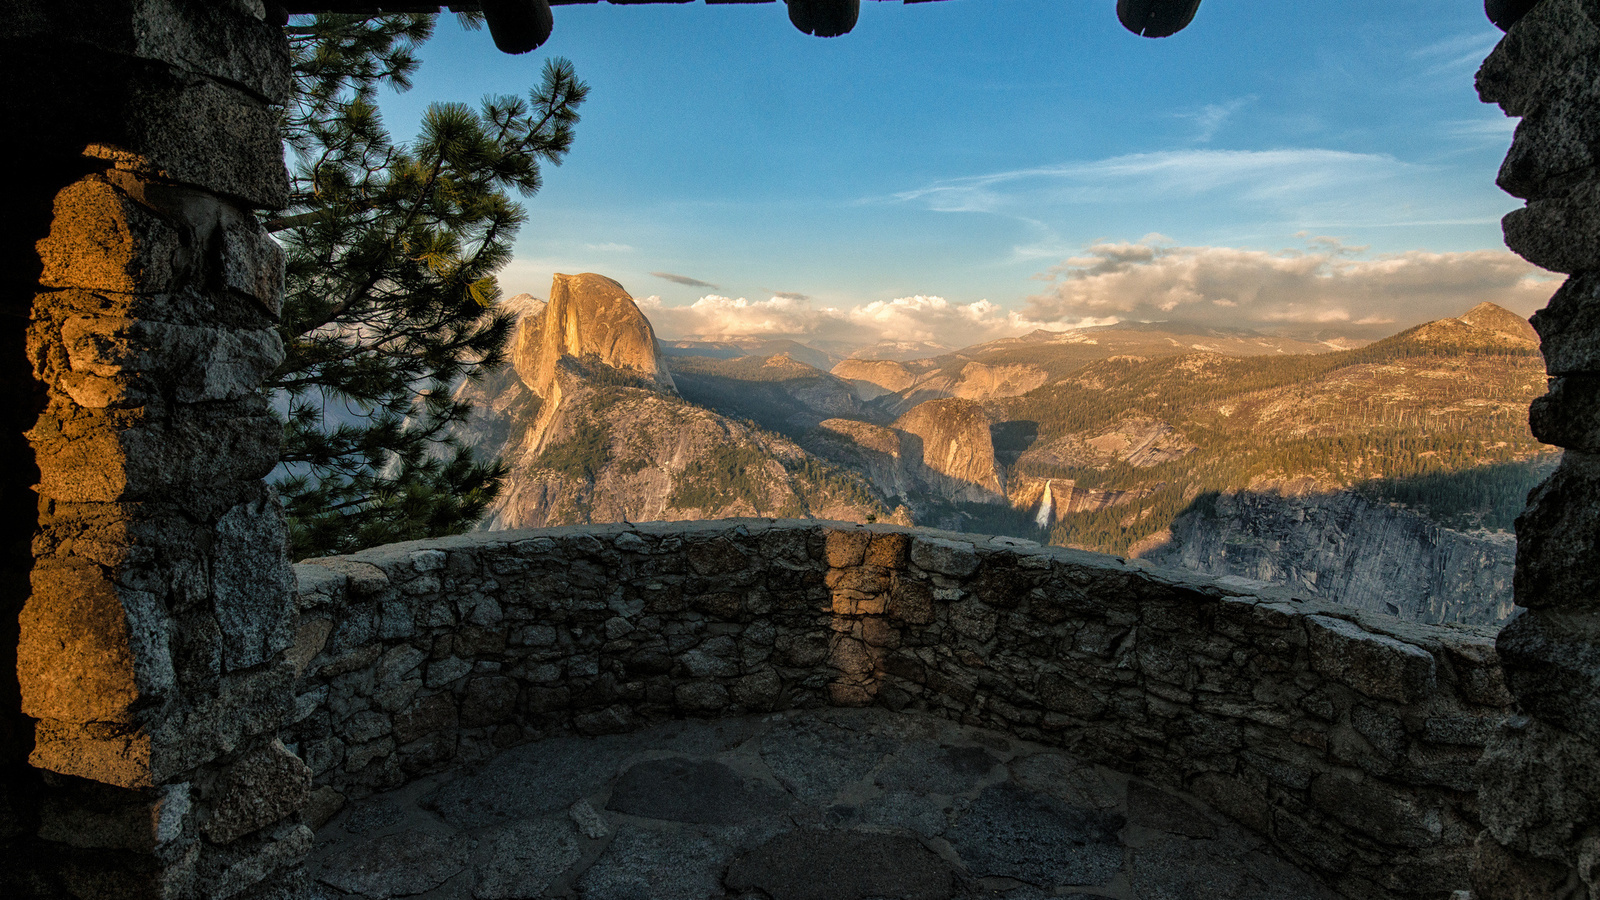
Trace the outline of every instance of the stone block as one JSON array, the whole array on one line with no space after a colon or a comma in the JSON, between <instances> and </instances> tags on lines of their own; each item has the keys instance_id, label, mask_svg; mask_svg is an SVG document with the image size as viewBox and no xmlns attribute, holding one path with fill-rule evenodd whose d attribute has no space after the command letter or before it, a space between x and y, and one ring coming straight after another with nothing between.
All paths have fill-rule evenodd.
<instances>
[{"instance_id":1,"label":"stone block","mask_svg":"<svg viewBox=\"0 0 1600 900\"><path fill-rule=\"evenodd\" d=\"M816 634L798 633L794 634L780 634L775 640L775 659L781 665L803 668L813 666L827 657L829 649L828 640L825 636Z\"/></svg>"},{"instance_id":2,"label":"stone block","mask_svg":"<svg viewBox=\"0 0 1600 900\"><path fill-rule=\"evenodd\" d=\"M688 544L686 555L691 569L697 574L703 576L731 575L748 572L751 566L751 561L739 547L724 537L713 540Z\"/></svg>"},{"instance_id":3,"label":"stone block","mask_svg":"<svg viewBox=\"0 0 1600 900\"><path fill-rule=\"evenodd\" d=\"M314 830L319 829L341 811L345 807L346 799L344 795L330 786L321 786L312 791L303 812L306 823Z\"/></svg>"},{"instance_id":4,"label":"stone block","mask_svg":"<svg viewBox=\"0 0 1600 900\"><path fill-rule=\"evenodd\" d=\"M1600 41L1600 31L1590 5L1584 0L1544 0L1518 22L1485 60L1476 77L1477 88L1482 102L1499 104L1510 116L1524 116L1536 111L1545 98L1556 94L1555 88L1565 80L1575 64L1581 64L1592 56L1592 50Z\"/></svg>"},{"instance_id":5,"label":"stone block","mask_svg":"<svg viewBox=\"0 0 1600 900\"><path fill-rule=\"evenodd\" d=\"M310 801L311 775L309 768L279 741L273 740L264 747L242 758L227 768L209 804L209 814L201 827L206 838L215 843L226 844L273 824L302 809Z\"/></svg>"},{"instance_id":6,"label":"stone block","mask_svg":"<svg viewBox=\"0 0 1600 900\"><path fill-rule=\"evenodd\" d=\"M866 618L861 624L861 637L869 645L875 647L889 648L898 647L901 642L901 635L899 630L890 622L880 617Z\"/></svg>"},{"instance_id":7,"label":"stone block","mask_svg":"<svg viewBox=\"0 0 1600 900\"><path fill-rule=\"evenodd\" d=\"M847 637L840 637L835 640L828 659L833 667L848 675L870 675L877 670L877 655L865 642Z\"/></svg>"},{"instance_id":8,"label":"stone block","mask_svg":"<svg viewBox=\"0 0 1600 900\"><path fill-rule=\"evenodd\" d=\"M84 152L112 162L123 170L235 198L254 208L279 209L287 205L289 190L276 114L271 106L241 92L204 79L186 78L176 73L140 67L128 70L116 93L103 99L102 113L108 117L99 130L104 137Z\"/></svg>"},{"instance_id":9,"label":"stone block","mask_svg":"<svg viewBox=\"0 0 1600 900\"><path fill-rule=\"evenodd\" d=\"M296 678L302 677L311 661L320 654L333 628L333 624L330 618L312 618L300 620L287 655L294 668Z\"/></svg>"},{"instance_id":10,"label":"stone block","mask_svg":"<svg viewBox=\"0 0 1600 900\"><path fill-rule=\"evenodd\" d=\"M1440 810L1437 806L1392 783L1366 778L1355 778L1340 772L1329 772L1317 776L1312 782L1309 796L1313 806L1353 829L1389 845L1413 849L1433 846L1439 843L1443 829Z\"/></svg>"},{"instance_id":11,"label":"stone block","mask_svg":"<svg viewBox=\"0 0 1600 900\"><path fill-rule=\"evenodd\" d=\"M924 625L933 622L933 588L925 582L904 577L897 577L889 595L888 614L896 620L915 625Z\"/></svg>"},{"instance_id":12,"label":"stone block","mask_svg":"<svg viewBox=\"0 0 1600 900\"><path fill-rule=\"evenodd\" d=\"M1312 667L1317 672L1335 679L1371 697L1407 703L1432 692L1436 685L1436 660L1426 650L1385 635L1371 633L1350 622L1325 616L1313 615L1306 618L1310 642Z\"/></svg>"},{"instance_id":13,"label":"stone block","mask_svg":"<svg viewBox=\"0 0 1600 900\"><path fill-rule=\"evenodd\" d=\"M287 525L285 515L275 493L268 488L259 499L231 508L217 523L214 540L213 591L216 614L222 629L223 661L226 670L251 668L269 660L291 646L297 609L294 594L295 581L287 556Z\"/></svg>"},{"instance_id":14,"label":"stone block","mask_svg":"<svg viewBox=\"0 0 1600 900\"><path fill-rule=\"evenodd\" d=\"M1600 544L1600 458L1586 453L1568 452L1555 472L1531 493L1527 506L1517 521L1518 543L1515 576L1516 604L1535 609L1593 605L1600 596L1600 569L1590 564L1594 547Z\"/></svg>"},{"instance_id":15,"label":"stone block","mask_svg":"<svg viewBox=\"0 0 1600 900\"><path fill-rule=\"evenodd\" d=\"M427 659L427 654L422 650L407 643L392 647L384 652L375 669L375 676L379 684L397 682L408 677Z\"/></svg>"},{"instance_id":16,"label":"stone block","mask_svg":"<svg viewBox=\"0 0 1600 900\"><path fill-rule=\"evenodd\" d=\"M182 504L202 516L214 516L260 492L258 482L277 464L282 425L254 399L237 407L235 416L220 415L223 411L208 407L202 411L182 408L158 421L137 410L64 420L44 415L29 433L40 469L40 491L47 496L77 502L151 501Z\"/></svg>"},{"instance_id":17,"label":"stone block","mask_svg":"<svg viewBox=\"0 0 1600 900\"><path fill-rule=\"evenodd\" d=\"M105 570L81 560L39 560L31 574L32 592L20 616L21 635L17 651L17 672L21 688L22 712L35 718L78 723L96 722L133 724L135 703L149 709L176 690L168 633L170 620L158 596L117 586Z\"/></svg>"},{"instance_id":18,"label":"stone block","mask_svg":"<svg viewBox=\"0 0 1600 900\"><path fill-rule=\"evenodd\" d=\"M871 566L859 566L846 568L837 568L828 572L825 583L830 590L853 592L862 595L872 595L888 590L892 583L892 576L889 570Z\"/></svg>"},{"instance_id":19,"label":"stone block","mask_svg":"<svg viewBox=\"0 0 1600 900\"><path fill-rule=\"evenodd\" d=\"M1549 393L1534 400L1530 410L1530 424L1534 436L1542 442L1591 454L1600 453L1600 375L1574 374L1550 378Z\"/></svg>"},{"instance_id":20,"label":"stone block","mask_svg":"<svg viewBox=\"0 0 1600 900\"><path fill-rule=\"evenodd\" d=\"M376 761L389 759L393 756L396 748L394 739L387 736L365 744L347 746L343 769L349 773L359 773L366 769Z\"/></svg>"},{"instance_id":21,"label":"stone block","mask_svg":"<svg viewBox=\"0 0 1600 900\"><path fill-rule=\"evenodd\" d=\"M1546 308L1535 313L1530 320L1539 335L1548 373L1553 376L1590 373L1600 373L1600 273L1587 272L1574 275L1567 279L1553 295Z\"/></svg>"},{"instance_id":22,"label":"stone block","mask_svg":"<svg viewBox=\"0 0 1600 900\"><path fill-rule=\"evenodd\" d=\"M461 703L461 723L468 727L494 725L509 721L515 712L518 695L517 683L513 679L502 676L476 677L469 682Z\"/></svg>"},{"instance_id":23,"label":"stone block","mask_svg":"<svg viewBox=\"0 0 1600 900\"><path fill-rule=\"evenodd\" d=\"M238 399L253 394L284 358L282 339L272 329L241 329L183 325L121 317L72 317L65 319L59 333L71 369L61 384L78 404L94 408L159 401L170 395L177 403L192 403Z\"/></svg>"},{"instance_id":24,"label":"stone block","mask_svg":"<svg viewBox=\"0 0 1600 900\"><path fill-rule=\"evenodd\" d=\"M874 534L867 549L864 559L865 565L880 567L892 570L899 570L905 568L908 562L911 543L911 535L900 533Z\"/></svg>"},{"instance_id":25,"label":"stone block","mask_svg":"<svg viewBox=\"0 0 1600 900\"><path fill-rule=\"evenodd\" d=\"M1502 223L1506 246L1530 262L1549 270L1568 274L1600 268L1600 182L1584 181L1573 186L1561 196L1530 201L1524 208L1507 214Z\"/></svg>"},{"instance_id":26,"label":"stone block","mask_svg":"<svg viewBox=\"0 0 1600 900\"><path fill-rule=\"evenodd\" d=\"M1081 719L1096 719L1107 710L1107 704L1102 695L1104 685L1086 684L1065 674L1045 674L1040 676L1037 689L1042 704L1052 711L1066 713Z\"/></svg>"},{"instance_id":27,"label":"stone block","mask_svg":"<svg viewBox=\"0 0 1600 900\"><path fill-rule=\"evenodd\" d=\"M1573 890L1580 879L1572 867L1559 860L1539 859L1512 853L1498 843L1487 831L1477 838L1471 863L1472 896L1492 900L1548 900L1565 896L1576 897Z\"/></svg>"},{"instance_id":28,"label":"stone block","mask_svg":"<svg viewBox=\"0 0 1600 900\"><path fill-rule=\"evenodd\" d=\"M426 686L430 688L440 688L448 685L472 671L472 663L457 657L450 657L442 660L437 660L428 664L425 679Z\"/></svg>"},{"instance_id":29,"label":"stone block","mask_svg":"<svg viewBox=\"0 0 1600 900\"><path fill-rule=\"evenodd\" d=\"M67 35L79 53L87 47L118 55L163 63L181 70L234 84L268 102L283 103L290 88L288 55L280 31L265 21L240 13L228 4L185 0L139 0L109 8L93 0L57 0L27 6L27 14L8 16L0 30L0 36L8 40L60 42Z\"/></svg>"},{"instance_id":30,"label":"stone block","mask_svg":"<svg viewBox=\"0 0 1600 900\"><path fill-rule=\"evenodd\" d=\"M757 672L741 677L734 683L731 693L734 702L749 710L763 711L770 710L781 693L782 683L776 672L768 667Z\"/></svg>"},{"instance_id":31,"label":"stone block","mask_svg":"<svg viewBox=\"0 0 1600 900\"><path fill-rule=\"evenodd\" d=\"M35 245L43 265L39 284L56 288L81 288L122 293L152 293L170 291L187 286L199 263L181 227L152 209L134 200L103 177L88 177L65 188L56 196L50 233Z\"/></svg>"},{"instance_id":32,"label":"stone block","mask_svg":"<svg viewBox=\"0 0 1600 900\"><path fill-rule=\"evenodd\" d=\"M690 713L715 713L724 710L730 703L728 690L722 685L712 682L691 682L674 686L674 699L679 707Z\"/></svg>"},{"instance_id":33,"label":"stone block","mask_svg":"<svg viewBox=\"0 0 1600 900\"><path fill-rule=\"evenodd\" d=\"M1565 729L1600 741L1600 612L1568 612L1536 608L1515 619L1501 630L1497 643L1507 681L1523 712L1559 725Z\"/></svg>"},{"instance_id":34,"label":"stone block","mask_svg":"<svg viewBox=\"0 0 1600 900\"><path fill-rule=\"evenodd\" d=\"M149 853L182 837L185 823L192 812L191 786L188 782L145 790L127 790L87 781L57 785L55 790L45 795L40 811L37 834L43 839L83 849L125 850L137 853Z\"/></svg>"},{"instance_id":35,"label":"stone block","mask_svg":"<svg viewBox=\"0 0 1600 900\"><path fill-rule=\"evenodd\" d=\"M742 603L739 594L724 592L717 592L700 595L693 598L691 602L692 607L698 611L721 619L736 620L740 614Z\"/></svg>"},{"instance_id":36,"label":"stone block","mask_svg":"<svg viewBox=\"0 0 1600 900\"><path fill-rule=\"evenodd\" d=\"M1600 97L1600 62L1591 55L1575 59L1563 70L1547 82L1544 95L1524 116L1498 174L1497 182L1502 189L1514 196L1530 200L1559 196L1570 186L1575 176L1592 170L1596 162L1592 148L1600 141L1600 109L1595 109Z\"/></svg>"},{"instance_id":37,"label":"stone block","mask_svg":"<svg viewBox=\"0 0 1600 900\"><path fill-rule=\"evenodd\" d=\"M392 732L392 722L389 716L375 710L364 710L353 713L335 729L349 744L363 744L377 739Z\"/></svg>"},{"instance_id":38,"label":"stone block","mask_svg":"<svg viewBox=\"0 0 1600 900\"><path fill-rule=\"evenodd\" d=\"M995 610L974 597L950 605L950 626L959 633L979 642L985 642L994 636L997 626L998 616Z\"/></svg>"},{"instance_id":39,"label":"stone block","mask_svg":"<svg viewBox=\"0 0 1600 900\"><path fill-rule=\"evenodd\" d=\"M217 276L222 288L256 300L274 319L280 314L285 290L285 258L283 248L263 230L252 223L228 222L218 231L219 261Z\"/></svg>"},{"instance_id":40,"label":"stone block","mask_svg":"<svg viewBox=\"0 0 1600 900\"><path fill-rule=\"evenodd\" d=\"M830 569L839 569L861 565L865 558L866 553L873 540L872 532L864 530L830 530L825 531L825 560Z\"/></svg>"},{"instance_id":41,"label":"stone block","mask_svg":"<svg viewBox=\"0 0 1600 900\"><path fill-rule=\"evenodd\" d=\"M436 693L416 700L410 707L394 716L393 732L396 740L403 744L409 744L428 734L456 731L458 724L458 714L454 700L449 693Z\"/></svg>"},{"instance_id":42,"label":"stone block","mask_svg":"<svg viewBox=\"0 0 1600 900\"><path fill-rule=\"evenodd\" d=\"M222 848L214 848L200 859L199 875L206 888L207 900L285 900L289 897L306 896L309 886L305 884L302 867L314 838L312 831L303 824L288 822L270 830L246 838ZM272 888L283 887L283 892L274 896ZM252 889L265 885L261 894Z\"/></svg>"},{"instance_id":43,"label":"stone block","mask_svg":"<svg viewBox=\"0 0 1600 900\"><path fill-rule=\"evenodd\" d=\"M1461 639L1453 637L1442 642L1443 650L1454 677L1454 686L1457 696L1468 703L1491 707L1501 711L1509 708L1513 701L1506 684L1503 670L1492 640L1483 638Z\"/></svg>"},{"instance_id":44,"label":"stone block","mask_svg":"<svg viewBox=\"0 0 1600 900\"><path fill-rule=\"evenodd\" d=\"M918 535L912 540L911 561L923 570L953 577L965 577L977 570L979 561L974 546L970 543L940 539Z\"/></svg>"}]
</instances>

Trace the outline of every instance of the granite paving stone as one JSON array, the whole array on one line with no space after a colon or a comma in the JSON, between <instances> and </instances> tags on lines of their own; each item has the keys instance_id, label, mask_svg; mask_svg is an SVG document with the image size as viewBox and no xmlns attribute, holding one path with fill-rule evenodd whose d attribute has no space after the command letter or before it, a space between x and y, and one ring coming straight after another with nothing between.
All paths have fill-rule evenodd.
<instances>
[{"instance_id":1,"label":"granite paving stone","mask_svg":"<svg viewBox=\"0 0 1600 900\"><path fill-rule=\"evenodd\" d=\"M380 836L347 849L320 873L320 879L330 886L351 894L374 898L404 897L419 894L437 887L466 869L470 846L465 836L455 835L445 837L409 830Z\"/></svg>"},{"instance_id":2,"label":"granite paving stone","mask_svg":"<svg viewBox=\"0 0 1600 900\"><path fill-rule=\"evenodd\" d=\"M1008 876L1040 886L1099 885L1113 877L1122 867L1123 847L1119 835L1125 821L1122 813L1068 805L1048 795L1023 788L1011 782L1003 782L986 790L946 836L973 873L980 876Z\"/></svg>"},{"instance_id":3,"label":"granite paving stone","mask_svg":"<svg viewBox=\"0 0 1600 900\"><path fill-rule=\"evenodd\" d=\"M487 845L487 851L479 867L473 895L476 900L513 900L542 896L553 882L580 860L583 850L580 839L567 815L562 813L521 821L494 829L481 837L481 845Z\"/></svg>"},{"instance_id":4,"label":"granite paving stone","mask_svg":"<svg viewBox=\"0 0 1600 900\"><path fill-rule=\"evenodd\" d=\"M736 892L758 890L773 900L874 900L878 898L899 898L903 900L945 900L953 896L956 878L951 866L913 838L902 835L833 830L786 832L731 863L724 883Z\"/></svg>"},{"instance_id":5,"label":"granite paving stone","mask_svg":"<svg viewBox=\"0 0 1600 900\"><path fill-rule=\"evenodd\" d=\"M696 824L727 825L780 815L792 803L792 798L779 788L743 777L723 763L670 758L642 762L628 769L615 785L607 809L636 816Z\"/></svg>"},{"instance_id":6,"label":"granite paving stone","mask_svg":"<svg viewBox=\"0 0 1600 900\"><path fill-rule=\"evenodd\" d=\"M612 780L625 754L623 742L614 738L558 738L520 746L499 755L473 774L447 783L423 800L425 806L456 827L471 828L565 808Z\"/></svg>"},{"instance_id":7,"label":"granite paving stone","mask_svg":"<svg viewBox=\"0 0 1600 900\"><path fill-rule=\"evenodd\" d=\"M924 714L863 710L814 710L714 721L684 721L617 736L553 738L513 748L469 770L429 776L402 788L353 802L319 831L310 864L315 900L752 900L1037 900L1068 895L1078 900L1336 900L1318 881L1267 851L1261 841L1189 798L1030 743Z\"/></svg>"},{"instance_id":8,"label":"granite paving stone","mask_svg":"<svg viewBox=\"0 0 1600 900\"><path fill-rule=\"evenodd\" d=\"M1194 838L1213 838L1216 834L1216 826L1193 804L1168 792L1140 782L1133 782L1128 788L1128 815L1131 822L1144 827Z\"/></svg>"},{"instance_id":9,"label":"granite paving stone","mask_svg":"<svg viewBox=\"0 0 1600 900\"><path fill-rule=\"evenodd\" d=\"M888 737L851 729L819 718L802 717L785 721L765 734L761 743L761 757L782 784L802 801L824 803L831 800L845 787L861 780L896 746Z\"/></svg>"},{"instance_id":10,"label":"granite paving stone","mask_svg":"<svg viewBox=\"0 0 1600 900\"><path fill-rule=\"evenodd\" d=\"M657 831L627 827L621 828L608 850L576 883L577 896L585 900L702 900L722 896L721 877L733 854L733 849L702 832L673 830Z\"/></svg>"}]
</instances>

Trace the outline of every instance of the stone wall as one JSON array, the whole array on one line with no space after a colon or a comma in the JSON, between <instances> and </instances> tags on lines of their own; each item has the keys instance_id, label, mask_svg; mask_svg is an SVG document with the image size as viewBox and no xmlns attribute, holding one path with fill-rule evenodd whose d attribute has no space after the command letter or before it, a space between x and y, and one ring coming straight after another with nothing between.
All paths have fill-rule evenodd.
<instances>
[{"instance_id":1,"label":"stone wall","mask_svg":"<svg viewBox=\"0 0 1600 900\"><path fill-rule=\"evenodd\" d=\"M919 530L797 521L750 520L499 532L397 545L297 566L302 614L291 655L298 674L296 711L282 738L314 772L313 821L332 815L345 800L488 757L502 748L552 733L618 733L669 717L728 715L833 704L924 710L1069 749L1083 757L1186 789L1257 831L1351 897L1440 897L1466 886L1471 843L1478 830L1471 769L1509 704L1488 631L1361 618L1344 609L1291 599L1236 579L1215 580L1057 548Z\"/></svg>"},{"instance_id":2,"label":"stone wall","mask_svg":"<svg viewBox=\"0 0 1600 900\"><path fill-rule=\"evenodd\" d=\"M1571 276L1533 323L1540 334L1551 382L1549 394L1534 403L1530 422L1538 439L1567 449L1562 465L1533 495L1519 523L1515 602L1526 611L1503 630L1497 643L1518 713L1490 744L1480 771L1484 832L1473 876L1478 900L1600 900L1600 568L1593 557L1600 538L1600 168L1600 3L1595 0L1543 0L1512 27L1477 75L1481 97L1522 120L1498 178L1499 186L1528 203L1504 219L1506 244L1534 264Z\"/></svg>"},{"instance_id":3,"label":"stone wall","mask_svg":"<svg viewBox=\"0 0 1600 900\"><path fill-rule=\"evenodd\" d=\"M282 656L291 636L293 588L281 511L263 480L277 460L280 427L258 389L283 352L273 325L282 296L282 252L260 227L253 211L284 205L288 188L274 106L289 88L288 50L257 0L16 0L0 16L0 63L10 159L0 332L6 349L0 379L6 389L0 491L5 507L0 563L5 680L0 696L0 897L115 898L289 896L311 834L296 814L309 792L308 770L275 739L289 707L291 670Z\"/></svg>"}]
</instances>

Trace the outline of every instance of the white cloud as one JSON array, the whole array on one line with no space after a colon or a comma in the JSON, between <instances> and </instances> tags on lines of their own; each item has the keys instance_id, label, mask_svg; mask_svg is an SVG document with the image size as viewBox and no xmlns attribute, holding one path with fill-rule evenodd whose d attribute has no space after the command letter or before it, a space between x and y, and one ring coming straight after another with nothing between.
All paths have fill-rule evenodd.
<instances>
[{"instance_id":1,"label":"white cloud","mask_svg":"<svg viewBox=\"0 0 1600 900\"><path fill-rule=\"evenodd\" d=\"M1306 249L1271 251L1212 246L1182 247L1154 234L1136 242L1097 242L1051 271L1052 288L1029 299L1023 314L1032 320L1074 322L1086 317L1115 317L1144 321L1179 320L1218 326L1293 333L1319 330L1353 336L1379 337L1414 324L1460 314L1486 300L1525 315L1544 304L1557 286L1555 278L1503 250L1439 253L1418 250L1373 256L1329 238L1311 238Z\"/></svg>"},{"instance_id":2,"label":"white cloud","mask_svg":"<svg viewBox=\"0 0 1600 900\"><path fill-rule=\"evenodd\" d=\"M1023 333L1044 326L985 299L962 305L937 296L920 295L859 304L844 308L818 305L808 298L778 296L756 301L710 294L688 305L668 306L656 295L636 300L662 338L672 340L732 340L748 338L836 341L865 346L882 340L924 341L956 347Z\"/></svg>"}]
</instances>

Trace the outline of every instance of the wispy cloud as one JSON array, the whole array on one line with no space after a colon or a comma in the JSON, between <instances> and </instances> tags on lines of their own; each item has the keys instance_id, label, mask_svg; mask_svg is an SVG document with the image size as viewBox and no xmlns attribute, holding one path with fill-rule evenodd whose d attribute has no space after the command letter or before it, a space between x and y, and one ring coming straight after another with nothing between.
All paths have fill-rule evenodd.
<instances>
[{"instance_id":1,"label":"wispy cloud","mask_svg":"<svg viewBox=\"0 0 1600 900\"><path fill-rule=\"evenodd\" d=\"M781 299L793 301L808 301L812 298L806 294L797 292L771 291L772 296Z\"/></svg>"},{"instance_id":2,"label":"wispy cloud","mask_svg":"<svg viewBox=\"0 0 1600 900\"><path fill-rule=\"evenodd\" d=\"M1213 325L1282 332L1326 331L1351 336L1378 337L1418 323L1460 314L1486 300L1526 315L1545 302L1556 288L1553 277L1505 251L1434 253L1419 250L1374 256L1329 237L1309 238L1306 248L1272 251L1210 246L1183 247L1154 234L1136 242L1097 242L1047 273L1055 281L1047 292L1028 299L1024 317L1040 321L1075 321L1087 317L1114 317L1145 321L1180 320Z\"/></svg>"},{"instance_id":3,"label":"wispy cloud","mask_svg":"<svg viewBox=\"0 0 1600 900\"><path fill-rule=\"evenodd\" d=\"M1486 27L1482 30L1452 36L1418 48L1412 52L1411 57L1426 66L1426 75L1454 78L1475 71L1503 36L1485 23Z\"/></svg>"},{"instance_id":4,"label":"wispy cloud","mask_svg":"<svg viewBox=\"0 0 1600 900\"><path fill-rule=\"evenodd\" d=\"M1483 141L1491 141L1496 143L1509 142L1515 131L1519 120L1515 118L1497 115L1487 117L1449 121L1442 124L1444 132L1453 139L1461 139Z\"/></svg>"},{"instance_id":5,"label":"wispy cloud","mask_svg":"<svg viewBox=\"0 0 1600 900\"><path fill-rule=\"evenodd\" d=\"M590 251L599 252L631 252L635 249L627 244L612 242L594 243L585 244L584 248Z\"/></svg>"},{"instance_id":6,"label":"wispy cloud","mask_svg":"<svg viewBox=\"0 0 1600 900\"><path fill-rule=\"evenodd\" d=\"M661 272L650 272L652 276L685 286L717 290L719 286L711 283L684 275Z\"/></svg>"},{"instance_id":7,"label":"wispy cloud","mask_svg":"<svg viewBox=\"0 0 1600 900\"><path fill-rule=\"evenodd\" d=\"M1332 189L1346 191L1400 177L1420 168L1385 154L1367 154L1325 149L1286 149L1255 151L1196 149L1123 155L1098 161L1029 168L939 181L885 198L893 202L919 202L934 210L952 212L1003 212L1016 208L1032 208L1051 203L1099 203L1167 198L1194 198L1223 191L1236 200L1282 204L1308 201L1323 197Z\"/></svg>"},{"instance_id":8,"label":"wispy cloud","mask_svg":"<svg viewBox=\"0 0 1600 900\"><path fill-rule=\"evenodd\" d=\"M1193 120L1197 128L1197 133L1194 140L1199 143L1209 143L1232 116L1257 99L1253 96L1235 99L1221 104L1207 104L1198 111L1178 113L1178 118Z\"/></svg>"}]
</instances>

